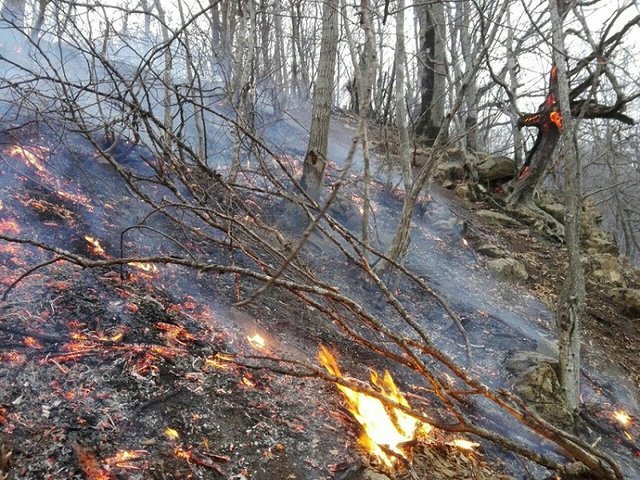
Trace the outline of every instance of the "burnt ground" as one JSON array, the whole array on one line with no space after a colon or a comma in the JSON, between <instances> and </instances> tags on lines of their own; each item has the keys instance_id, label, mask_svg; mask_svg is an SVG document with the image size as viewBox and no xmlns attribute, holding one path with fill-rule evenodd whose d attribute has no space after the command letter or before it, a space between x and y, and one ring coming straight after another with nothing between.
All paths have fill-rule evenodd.
<instances>
[{"instance_id":1,"label":"burnt ground","mask_svg":"<svg viewBox=\"0 0 640 480\"><path fill-rule=\"evenodd\" d=\"M339 472L350 468L358 472L363 457L356 447L357 430L333 386L316 379L285 376L266 369L240 367L227 354L281 356L314 362L319 343L338 351L344 370L364 379L370 365L382 370L386 362L342 336L319 312L279 290L272 290L239 310L229 306L260 286L234 277L192 273L171 265L160 265L157 272L134 267L84 270L59 262L43 268L19 282L0 305L0 439L11 457L0 466L12 479L217 479L359 479ZM96 259L101 256L88 246L85 234L100 239L109 255L117 256L119 231L128 226L117 212L140 208L105 165L86 162L95 152L82 143L72 145L86 175L86 183L70 182L64 170L73 168L52 153L50 170L59 180L53 181L32 165L18 168L3 148L2 232L50 242ZM535 293L552 308L562 266L562 249L543 236L485 223L456 198L447 197L447 211L466 222L466 236L473 246L487 239L503 245L527 263L530 279L514 289ZM612 353L609 363L620 363L632 381L637 380L639 331L603 291L590 295L585 337ZM415 456L428 459L425 478L499 478L504 469L517 478L543 478L534 474L515 473L505 453L484 447L472 457L446 446L443 441ZM389 306L370 296L347 266L317 254L311 254L310 264L382 315L391 314ZM4 242L0 246L0 281L7 288L29 267L51 258L31 247ZM482 260L457 241L425 231L435 238L435 255L471 258L473 270L483 272ZM434 302L417 289L402 289L397 294L415 312L438 312ZM489 356L502 356L489 348L497 330L478 326L484 314L470 310L465 312L469 328L477 328ZM157 246L142 234L131 237L125 246L143 254L152 253ZM187 245L190 251L219 260L229 255L193 241ZM247 338L258 332L266 339L266 350L251 344ZM107 189L86 190L96 178L111 184ZM435 331L447 333L450 329L434 324Z\"/></svg>"}]
</instances>

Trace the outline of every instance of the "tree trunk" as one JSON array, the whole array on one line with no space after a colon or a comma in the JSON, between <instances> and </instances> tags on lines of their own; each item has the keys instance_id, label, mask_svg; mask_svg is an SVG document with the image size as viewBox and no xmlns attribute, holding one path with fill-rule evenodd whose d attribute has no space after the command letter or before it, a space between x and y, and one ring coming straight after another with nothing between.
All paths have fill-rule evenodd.
<instances>
[{"instance_id":1,"label":"tree trunk","mask_svg":"<svg viewBox=\"0 0 640 480\"><path fill-rule=\"evenodd\" d=\"M405 24L404 20L405 0L397 0L396 29L396 48L395 65L396 91L395 114L400 143L400 159L403 181L405 192L409 191L413 178L411 166L411 162L410 141L407 126L407 113L405 91L405 64L406 60L405 41Z\"/></svg>"},{"instance_id":2,"label":"tree trunk","mask_svg":"<svg viewBox=\"0 0 640 480\"><path fill-rule=\"evenodd\" d=\"M565 169L565 236L568 259L568 269L559 299L557 324L558 328L560 381L563 390L566 406L572 411L577 411L579 406L580 384L580 363L581 317L584 309L585 297L585 286L580 251L581 174L578 154L575 145L575 127L571 118L571 106L564 44L562 15L555 0L549 0L551 14L553 55L557 71L558 100L563 121L563 138Z\"/></svg>"},{"instance_id":3,"label":"tree trunk","mask_svg":"<svg viewBox=\"0 0 640 480\"><path fill-rule=\"evenodd\" d=\"M475 76L469 79L469 84L466 90L465 99L466 113L464 126L465 130L464 137L466 141L467 150L474 152L479 151L477 126L478 122L478 90ZM466 71L473 67L472 46L472 40L470 32L470 16L471 2L461 2L457 7L462 9L462 18L460 34L460 43Z\"/></svg>"},{"instance_id":4,"label":"tree trunk","mask_svg":"<svg viewBox=\"0 0 640 480\"><path fill-rule=\"evenodd\" d=\"M440 131L444 118L446 90L446 77L445 73L446 63L446 54L444 12L444 4L440 1L426 3L418 7L418 17L420 21L420 45L418 61L419 65L420 91L420 114L415 127L415 134L418 139L427 145L433 145Z\"/></svg>"},{"instance_id":5,"label":"tree trunk","mask_svg":"<svg viewBox=\"0 0 640 480\"><path fill-rule=\"evenodd\" d=\"M322 36L317 75L314 88L312 117L307 154L304 161L302 178L300 183L310 197L317 201L320 199L321 186L325 170L328 145L328 138L330 122L330 116L337 50L339 27L339 0L327 0L323 5L323 11Z\"/></svg>"}]
</instances>

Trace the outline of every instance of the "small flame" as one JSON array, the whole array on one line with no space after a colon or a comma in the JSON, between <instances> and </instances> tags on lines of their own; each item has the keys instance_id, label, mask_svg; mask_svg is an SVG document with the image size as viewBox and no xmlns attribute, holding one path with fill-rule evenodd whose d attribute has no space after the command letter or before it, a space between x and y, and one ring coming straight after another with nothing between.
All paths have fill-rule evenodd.
<instances>
[{"instance_id":1,"label":"small flame","mask_svg":"<svg viewBox=\"0 0 640 480\"><path fill-rule=\"evenodd\" d=\"M171 427L167 427L163 432L166 437L171 440L178 440L180 437L179 432Z\"/></svg>"},{"instance_id":2,"label":"small flame","mask_svg":"<svg viewBox=\"0 0 640 480\"><path fill-rule=\"evenodd\" d=\"M84 239L89 243L89 247L93 254L104 256L106 253L104 249L100 243L96 238L89 236L84 236Z\"/></svg>"},{"instance_id":3,"label":"small flame","mask_svg":"<svg viewBox=\"0 0 640 480\"><path fill-rule=\"evenodd\" d=\"M104 465L113 466L119 466L121 467L126 466L127 463L137 460L149 454L149 452L145 450L123 450L118 452L113 456L106 459L102 462Z\"/></svg>"},{"instance_id":4,"label":"small flame","mask_svg":"<svg viewBox=\"0 0 640 480\"><path fill-rule=\"evenodd\" d=\"M467 450L471 451L476 449L481 445L478 443L463 439L456 439L451 442L447 444L463 450Z\"/></svg>"},{"instance_id":5,"label":"small flame","mask_svg":"<svg viewBox=\"0 0 640 480\"><path fill-rule=\"evenodd\" d=\"M363 432L359 440L360 445L380 459L383 464L389 468L394 465L394 460L380 447L383 446L401 456L400 444L413 440L419 431L427 435L433 426L421 422L397 408L388 408L378 399L338 384L337 386L343 395L347 403L347 407L362 427ZM410 407L408 402L395 384L388 370L382 378L374 371L371 375L371 383L377 387L386 398L406 407ZM332 375L342 378L341 372L334 357L326 347L321 346L319 350L319 361Z\"/></svg>"},{"instance_id":6,"label":"small flame","mask_svg":"<svg viewBox=\"0 0 640 480\"><path fill-rule=\"evenodd\" d=\"M251 345L252 346L257 349L261 350L266 348L266 341L260 334L256 333L254 335L247 337L247 339Z\"/></svg>"},{"instance_id":7,"label":"small flame","mask_svg":"<svg viewBox=\"0 0 640 480\"><path fill-rule=\"evenodd\" d=\"M560 112L556 111L552 111L549 116L551 122L555 124L557 126L558 130L562 130L563 124L562 116Z\"/></svg>"},{"instance_id":8,"label":"small flame","mask_svg":"<svg viewBox=\"0 0 640 480\"><path fill-rule=\"evenodd\" d=\"M624 427L626 428L630 426L633 420L633 416L632 418L626 411L622 410L616 410L613 414L613 418Z\"/></svg>"},{"instance_id":9,"label":"small flame","mask_svg":"<svg viewBox=\"0 0 640 480\"><path fill-rule=\"evenodd\" d=\"M130 265L140 270L147 272L154 273L158 271L158 267L154 264L153 263L135 262L131 262Z\"/></svg>"}]
</instances>

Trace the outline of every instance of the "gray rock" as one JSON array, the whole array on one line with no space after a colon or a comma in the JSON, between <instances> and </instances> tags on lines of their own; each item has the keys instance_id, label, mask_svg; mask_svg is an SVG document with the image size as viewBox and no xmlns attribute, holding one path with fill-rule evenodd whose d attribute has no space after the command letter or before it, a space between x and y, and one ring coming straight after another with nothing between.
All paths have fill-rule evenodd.
<instances>
[{"instance_id":1,"label":"gray rock","mask_svg":"<svg viewBox=\"0 0 640 480\"><path fill-rule=\"evenodd\" d=\"M636 317L640 317L640 289L622 288L618 288L611 291L614 301L621 305L626 312L631 315Z\"/></svg>"},{"instance_id":2,"label":"gray rock","mask_svg":"<svg viewBox=\"0 0 640 480\"><path fill-rule=\"evenodd\" d=\"M516 165L514 160L508 157L502 156L495 157L489 156L480 156L475 164L476 171L477 171L479 180L488 182L515 177L516 171Z\"/></svg>"},{"instance_id":3,"label":"gray rock","mask_svg":"<svg viewBox=\"0 0 640 480\"><path fill-rule=\"evenodd\" d=\"M487 243L480 245L477 249L477 253L490 258L505 258L508 254L506 250L499 246Z\"/></svg>"},{"instance_id":4,"label":"gray rock","mask_svg":"<svg viewBox=\"0 0 640 480\"><path fill-rule=\"evenodd\" d=\"M490 210L477 210L476 215L480 217L489 223L505 225L510 226L516 226L520 225L518 221L511 217L507 215L497 212Z\"/></svg>"},{"instance_id":5,"label":"gray rock","mask_svg":"<svg viewBox=\"0 0 640 480\"><path fill-rule=\"evenodd\" d=\"M528 278L528 274L523 264L519 261L510 257L499 258L489 261L487 265L497 276L503 280L513 282L523 281Z\"/></svg>"},{"instance_id":6,"label":"gray rock","mask_svg":"<svg viewBox=\"0 0 640 480\"><path fill-rule=\"evenodd\" d=\"M565 406L562 395L562 391L555 369L549 364L543 362L527 370L518 380L514 386L515 392L537 413L543 418L557 426L564 429L570 429L574 424L574 419L572 415Z\"/></svg>"},{"instance_id":7,"label":"gray rock","mask_svg":"<svg viewBox=\"0 0 640 480\"><path fill-rule=\"evenodd\" d=\"M558 360L538 352L524 351L516 351L508 357L505 363L505 366L510 373L515 376L520 376L530 369L542 363L550 364L557 373L558 364Z\"/></svg>"}]
</instances>

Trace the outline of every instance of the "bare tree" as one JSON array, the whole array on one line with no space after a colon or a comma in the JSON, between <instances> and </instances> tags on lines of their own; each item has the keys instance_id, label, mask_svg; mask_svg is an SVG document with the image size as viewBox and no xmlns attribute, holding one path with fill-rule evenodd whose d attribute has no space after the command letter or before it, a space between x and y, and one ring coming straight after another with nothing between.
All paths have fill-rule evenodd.
<instances>
[{"instance_id":1,"label":"bare tree","mask_svg":"<svg viewBox=\"0 0 640 480\"><path fill-rule=\"evenodd\" d=\"M576 147L575 126L572 118L566 54L564 40L563 15L567 13L560 11L556 0L550 0L549 5L551 16L554 68L557 68L557 99L561 116L562 142L563 146L565 189L565 207L564 222L568 261L567 273L559 299L557 324L558 328L560 379L566 405L572 411L576 411L579 405L580 391L580 365L581 317L584 311L585 297L585 289L583 269L581 262L580 247L581 177L580 161Z\"/></svg>"},{"instance_id":2,"label":"bare tree","mask_svg":"<svg viewBox=\"0 0 640 480\"><path fill-rule=\"evenodd\" d=\"M304 160L303 173L300 183L310 197L318 201L321 195L321 189L327 158L331 103L332 99L339 31L339 0L327 0L323 5L322 39L318 64L318 70L314 88L312 118L307 153Z\"/></svg>"},{"instance_id":3,"label":"bare tree","mask_svg":"<svg viewBox=\"0 0 640 480\"><path fill-rule=\"evenodd\" d=\"M437 137L442 134L441 129L444 121L446 93L445 89L446 75L446 33L444 9L444 3L439 1L421 3L416 7L420 26L420 48L418 56L419 64L420 99L420 112L415 124L415 134L418 139L428 145L434 144Z\"/></svg>"}]
</instances>

